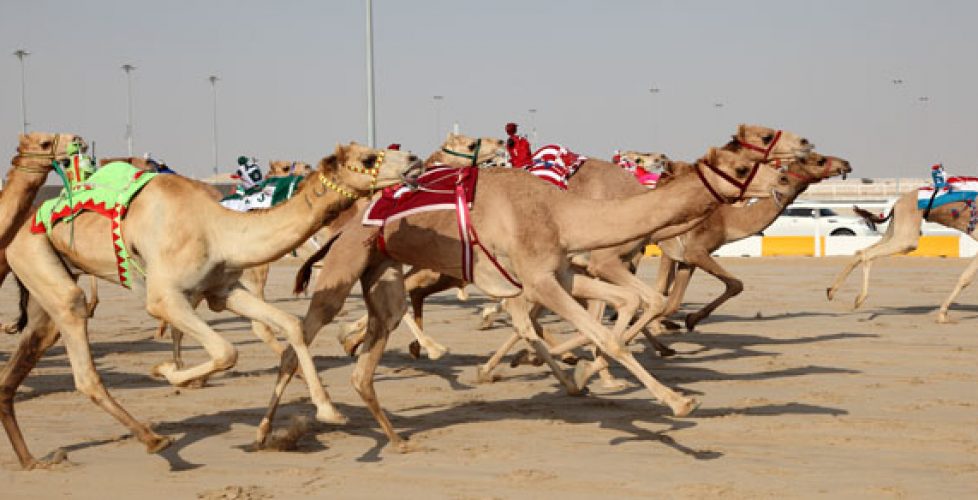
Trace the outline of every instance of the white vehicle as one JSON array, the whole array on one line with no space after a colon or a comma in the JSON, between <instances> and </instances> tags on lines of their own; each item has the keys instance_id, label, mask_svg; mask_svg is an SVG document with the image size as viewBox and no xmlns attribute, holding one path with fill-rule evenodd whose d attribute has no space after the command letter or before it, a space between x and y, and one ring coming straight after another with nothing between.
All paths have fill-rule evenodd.
<instances>
[{"instance_id":1,"label":"white vehicle","mask_svg":"<svg viewBox=\"0 0 978 500\"><path fill-rule=\"evenodd\" d=\"M767 236L815 236L817 223L818 227L818 235L823 236L878 236L882 234L859 216L841 216L834 209L822 205L798 203L790 205L772 224L763 230L761 234Z\"/></svg>"}]
</instances>

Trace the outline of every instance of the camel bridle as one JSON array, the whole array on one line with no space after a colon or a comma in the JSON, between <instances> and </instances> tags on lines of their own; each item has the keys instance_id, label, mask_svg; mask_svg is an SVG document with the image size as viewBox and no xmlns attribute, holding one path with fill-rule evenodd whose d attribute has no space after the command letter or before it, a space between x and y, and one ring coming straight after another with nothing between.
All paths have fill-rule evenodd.
<instances>
[{"instance_id":1,"label":"camel bridle","mask_svg":"<svg viewBox=\"0 0 978 500\"><path fill-rule=\"evenodd\" d=\"M442 148L441 151L447 154L471 160L471 166L478 166L478 159L481 148L482 139L480 138L475 141L474 150L472 154L468 154L455 151L445 147Z\"/></svg>"},{"instance_id":2,"label":"camel bridle","mask_svg":"<svg viewBox=\"0 0 978 500\"><path fill-rule=\"evenodd\" d=\"M724 172L714 165L705 160L696 163L694 170L702 183L718 202L722 204L738 202L742 200L750 184L756 175L761 166L761 162L755 162L746 179L742 182ZM709 182L706 178L700 166L702 163L713 172L732 185L741 190L735 199L726 198L720 195Z\"/></svg>"},{"instance_id":3,"label":"camel bridle","mask_svg":"<svg viewBox=\"0 0 978 500\"><path fill-rule=\"evenodd\" d=\"M52 170L57 160L61 136L60 134L55 134L51 147L47 151L39 152L31 152L19 153L15 158L13 168L26 173L39 174L45 174ZM51 164L40 166L21 165L15 160L18 158L37 158L50 160Z\"/></svg>"},{"instance_id":4,"label":"camel bridle","mask_svg":"<svg viewBox=\"0 0 978 500\"><path fill-rule=\"evenodd\" d=\"M816 183L830 176L833 163L833 158L829 157L823 157L825 160L825 164L821 172L815 176L797 173L789 171L785 171L785 174L808 183ZM844 174L842 178L846 178Z\"/></svg>"},{"instance_id":5,"label":"camel bridle","mask_svg":"<svg viewBox=\"0 0 978 500\"><path fill-rule=\"evenodd\" d=\"M356 173L370 175L371 177L370 192L374 191L380 171L385 159L385 151L379 151L375 162L372 167L365 167L361 165L343 165L346 169ZM355 200L362 196L334 181L327 178L324 173L319 172L318 178L322 186L326 188L334 191L350 199ZM324 195L326 191L316 191L316 195L320 196Z\"/></svg>"}]
</instances>

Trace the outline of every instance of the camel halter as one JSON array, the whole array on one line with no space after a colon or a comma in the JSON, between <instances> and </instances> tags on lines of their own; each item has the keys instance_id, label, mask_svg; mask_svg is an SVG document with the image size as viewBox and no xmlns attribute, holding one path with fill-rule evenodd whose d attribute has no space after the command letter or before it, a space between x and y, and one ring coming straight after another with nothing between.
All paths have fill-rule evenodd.
<instances>
[{"instance_id":1,"label":"camel halter","mask_svg":"<svg viewBox=\"0 0 978 500\"><path fill-rule=\"evenodd\" d=\"M59 143L61 138L60 134L55 134L53 143L49 151L37 153L33 152L19 153L16 157L25 158L37 158L50 159L53 165L42 167L16 165L12 168L26 173L43 174L48 173L51 169L56 167L56 161Z\"/></svg>"},{"instance_id":2,"label":"camel halter","mask_svg":"<svg viewBox=\"0 0 978 500\"><path fill-rule=\"evenodd\" d=\"M441 151L447 154L463 158L470 159L472 163L470 165L474 167L478 165L478 157L481 149L481 145L482 139L480 138L476 140L473 154L466 154L451 150L445 147L442 148Z\"/></svg>"},{"instance_id":3,"label":"camel halter","mask_svg":"<svg viewBox=\"0 0 978 500\"><path fill-rule=\"evenodd\" d=\"M373 167L368 168L360 165L355 166L343 165L346 169L356 173L367 174L371 176L370 192L374 191L380 171L385 159L385 151L379 151L377 154L377 160ZM320 182L324 187L334 191L350 199L355 200L362 196L348 189L329 179L321 172L318 175ZM317 196L322 196L325 192L325 190L321 192L317 191Z\"/></svg>"},{"instance_id":4,"label":"camel halter","mask_svg":"<svg viewBox=\"0 0 978 500\"><path fill-rule=\"evenodd\" d=\"M760 167L761 162L755 162L749 174L743 183L727 174L715 166L705 161L696 163L694 169L697 175L703 184L719 203L730 203L742 201L750 184L754 178ZM741 190L736 199L731 200L722 196L711 186L700 168L701 163L705 165L716 174L729 183Z\"/></svg>"},{"instance_id":5,"label":"camel halter","mask_svg":"<svg viewBox=\"0 0 978 500\"><path fill-rule=\"evenodd\" d=\"M779 141L782 135L783 130L777 130L772 141L767 147L757 146L741 140L738 136L737 140L738 144L744 148L763 153L764 155L760 162L766 162L769 158L771 153L776 145Z\"/></svg>"},{"instance_id":6,"label":"camel halter","mask_svg":"<svg viewBox=\"0 0 978 500\"><path fill-rule=\"evenodd\" d=\"M828 157L825 157L825 164L823 169L819 174L814 176L810 175L793 172L789 170L785 170L785 174L791 177L810 183L816 183L828 177L832 166L832 159Z\"/></svg>"}]
</instances>

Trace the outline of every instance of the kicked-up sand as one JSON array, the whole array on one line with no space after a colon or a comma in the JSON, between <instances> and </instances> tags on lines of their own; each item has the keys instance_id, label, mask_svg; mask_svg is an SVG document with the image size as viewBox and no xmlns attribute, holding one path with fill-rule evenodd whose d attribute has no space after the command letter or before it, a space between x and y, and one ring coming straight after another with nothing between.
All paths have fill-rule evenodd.
<instances>
[{"instance_id":1,"label":"kicked-up sand","mask_svg":"<svg viewBox=\"0 0 978 500\"><path fill-rule=\"evenodd\" d=\"M251 451L250 446L274 383L276 360L270 350L250 334L248 321L226 314L202 314L241 350L237 366L200 389L176 389L148 375L153 365L170 357L170 342L152 339L156 325L135 297L117 286L102 284L100 306L89 328L97 366L109 390L137 418L149 421L176 442L161 454L151 455L118 423L75 390L62 344L53 347L18 391L16 410L30 448L39 457L60 449L68 460L52 469L23 472L5 439L0 449L0 498L135 498L139 499L382 498L834 497L865 498L913 497L958 498L978 496L978 305L978 291L966 290L951 313L957 324L936 325L933 313L967 263L964 259L890 258L875 264L870 296L862 310L850 310L859 277L854 274L833 303L823 293L844 262L841 258L722 259L722 263L744 280L747 289L692 332L665 338L680 353L672 359L658 358L641 340L632 348L640 362L667 384L699 398L703 405L689 418L674 418L619 366L613 372L630 383L626 389L612 393L593 381L587 397L567 397L545 367L503 365L494 384L476 384L475 369L510 333L508 322L477 332L477 308L487 301L475 292L467 303L459 303L451 291L427 302L427 331L452 351L439 361L409 359L406 348L411 336L403 325L394 334L377 376L378 395L399 433L410 438L416 451L402 455L391 448L349 383L353 363L335 343L336 324L325 327L312 347L321 376L349 423L341 427L309 421L313 411L301 380L291 383L275 426L294 429L291 451ZM287 294L296 262L274 265L267 295L274 304L301 316L309 300ZM720 292L719 282L699 271L694 277L684 310L701 305ZM9 323L16 317L16 288L10 279L0 291L0 318ZM357 292L338 321L353 321L365 311ZM0 363L6 362L19 337L0 334ZM184 360L202 363L206 354L188 338ZM544 327L559 333L571 328L550 315L543 318ZM645 261L639 275L652 281L657 262Z\"/></svg>"}]
</instances>

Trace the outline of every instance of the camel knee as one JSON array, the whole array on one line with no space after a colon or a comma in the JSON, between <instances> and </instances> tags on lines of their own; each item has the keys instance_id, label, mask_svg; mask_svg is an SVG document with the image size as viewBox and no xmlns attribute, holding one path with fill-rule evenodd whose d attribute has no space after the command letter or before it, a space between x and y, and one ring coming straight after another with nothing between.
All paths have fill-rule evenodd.
<instances>
[{"instance_id":1,"label":"camel knee","mask_svg":"<svg viewBox=\"0 0 978 500\"><path fill-rule=\"evenodd\" d=\"M740 294L744 288L743 282L739 280L734 279L727 284L730 295L733 296Z\"/></svg>"},{"instance_id":2,"label":"camel knee","mask_svg":"<svg viewBox=\"0 0 978 500\"><path fill-rule=\"evenodd\" d=\"M608 341L603 343L602 347L601 347L605 354L613 358L618 359L625 355L627 350L623 342L618 339L609 339Z\"/></svg>"}]
</instances>

